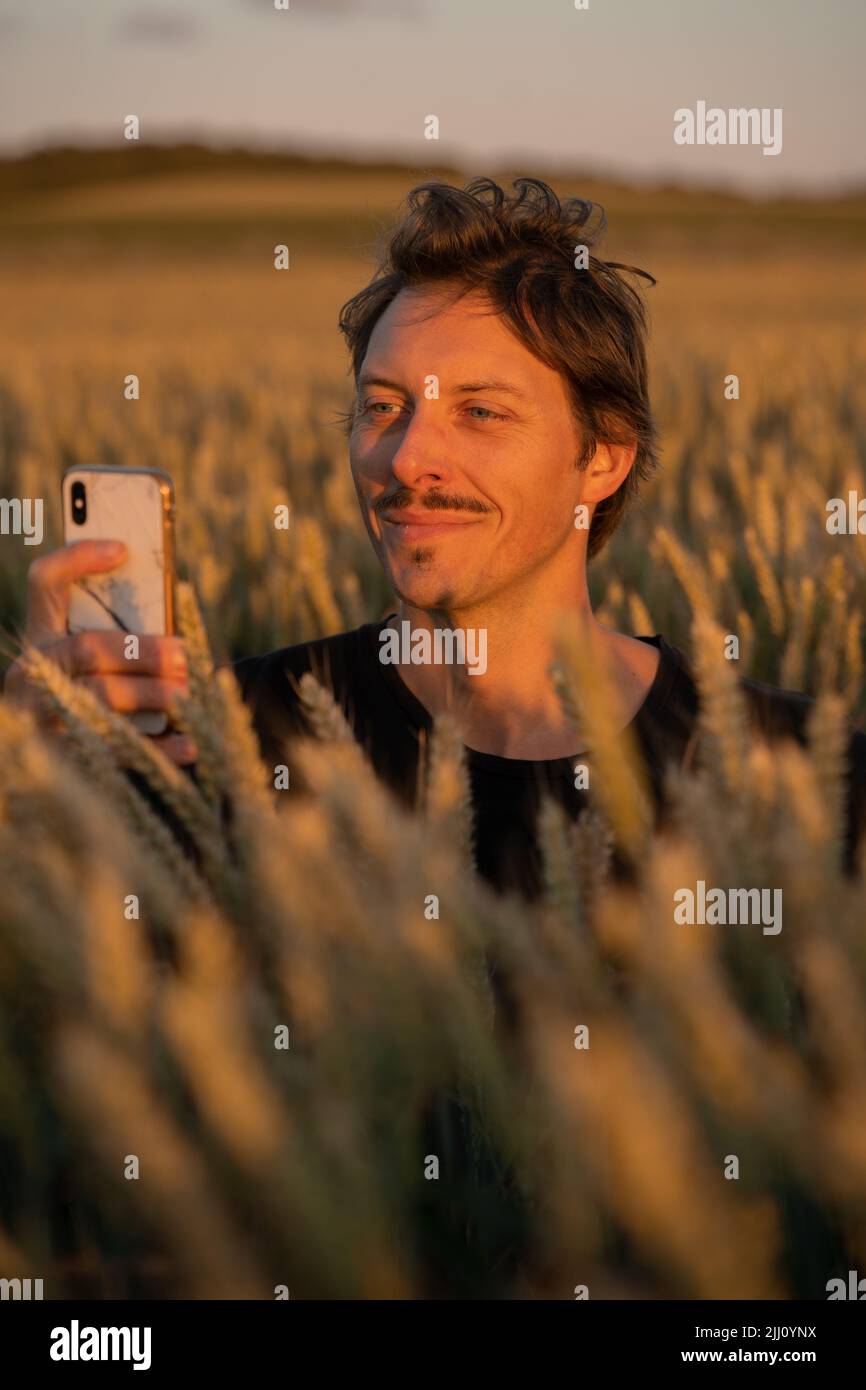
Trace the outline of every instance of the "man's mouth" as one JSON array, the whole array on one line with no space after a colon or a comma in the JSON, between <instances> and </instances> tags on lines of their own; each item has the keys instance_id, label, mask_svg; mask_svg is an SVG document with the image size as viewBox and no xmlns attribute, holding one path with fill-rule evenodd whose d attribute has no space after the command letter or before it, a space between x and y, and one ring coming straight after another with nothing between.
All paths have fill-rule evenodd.
<instances>
[{"instance_id":1,"label":"man's mouth","mask_svg":"<svg viewBox=\"0 0 866 1390\"><path fill-rule=\"evenodd\" d=\"M461 528L478 522L481 517L431 511L420 512L404 509L389 513L382 513L384 524L383 533L394 535L399 541L413 542L456 533Z\"/></svg>"}]
</instances>

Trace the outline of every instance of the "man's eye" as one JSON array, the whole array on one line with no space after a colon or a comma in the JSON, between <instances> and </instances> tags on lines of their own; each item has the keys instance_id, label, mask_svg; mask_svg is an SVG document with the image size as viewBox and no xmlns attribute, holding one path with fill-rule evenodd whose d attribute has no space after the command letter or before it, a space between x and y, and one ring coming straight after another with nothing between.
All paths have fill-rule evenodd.
<instances>
[{"instance_id":1,"label":"man's eye","mask_svg":"<svg viewBox=\"0 0 866 1390\"><path fill-rule=\"evenodd\" d=\"M467 408L471 411L482 412L474 417L478 419L492 419L501 420L506 418L504 414L498 413L487 407L475 406L471 406Z\"/></svg>"},{"instance_id":2,"label":"man's eye","mask_svg":"<svg viewBox=\"0 0 866 1390\"><path fill-rule=\"evenodd\" d=\"M363 404L362 411L375 414L385 414L393 410L400 410L400 403L376 401L368 401Z\"/></svg>"}]
</instances>

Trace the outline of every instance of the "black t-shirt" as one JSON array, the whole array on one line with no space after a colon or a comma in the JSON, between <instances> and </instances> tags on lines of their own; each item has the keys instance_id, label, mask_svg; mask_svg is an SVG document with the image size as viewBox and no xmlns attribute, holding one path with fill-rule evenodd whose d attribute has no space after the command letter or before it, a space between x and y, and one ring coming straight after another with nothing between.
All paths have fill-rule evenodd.
<instances>
[{"instance_id":1,"label":"black t-shirt","mask_svg":"<svg viewBox=\"0 0 866 1390\"><path fill-rule=\"evenodd\" d=\"M310 734L295 685L308 670L332 690L380 777L408 807L416 804L426 736L432 728L432 717L405 684L395 667L381 663L379 634L386 619L340 635L241 660L234 666L268 765L291 764L291 739ZM431 1203L420 1212L414 1250L427 1297L507 1297L510 1279L528 1255L532 1222L525 1195L502 1158L476 1155L472 1110L446 1088L430 1098L420 1152L448 1154L449 1203ZM587 793L575 789L574 764L581 756L542 760L518 760L467 750L475 823L475 857L480 873L498 889L515 889L532 899L541 888L541 857L534 833L542 791L547 788L575 820L587 804ZM655 679L631 725L644 756L659 823L665 820L664 779L667 765L684 766L694 753L697 741L698 692L685 656L658 634L641 638L661 652ZM811 699L806 694L781 690L748 678L741 678L753 724L770 739L787 735L804 744ZM866 734L851 729L846 863L852 868L859 829L866 821ZM488 954L488 969L497 1004L497 1019L509 1038L519 1034L522 1019L515 992L495 948Z\"/></svg>"},{"instance_id":2,"label":"black t-shirt","mask_svg":"<svg viewBox=\"0 0 866 1390\"><path fill-rule=\"evenodd\" d=\"M275 766L286 761L292 738L310 735L295 683L308 671L331 689L381 779L409 807L417 804L422 745L433 724L432 717L403 681L395 666L381 663L379 633L388 618L349 632L241 660L233 667L250 710L266 762ZM478 871L498 890L515 890L532 899L540 892L542 864L535 829L542 793L547 790L574 821L588 803L588 792L575 788L575 764L587 760L578 755L547 760L513 759L467 749L474 818L474 849ZM669 762L681 767L694 754L698 691L684 654L658 634L638 639L658 647L660 660L654 681L630 726L643 753L659 826L665 821L664 774ZM740 677L753 725L769 739L787 736L805 744L807 717L813 702L810 696ZM866 822L866 734L852 728L849 750L848 818L845 866L853 870L859 830Z\"/></svg>"}]
</instances>

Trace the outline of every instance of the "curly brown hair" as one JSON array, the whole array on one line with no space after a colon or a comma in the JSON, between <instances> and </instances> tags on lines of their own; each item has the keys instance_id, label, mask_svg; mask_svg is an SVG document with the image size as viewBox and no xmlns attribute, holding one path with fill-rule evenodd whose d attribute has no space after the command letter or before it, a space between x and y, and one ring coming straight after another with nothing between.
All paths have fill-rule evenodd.
<instances>
[{"instance_id":1,"label":"curly brown hair","mask_svg":"<svg viewBox=\"0 0 866 1390\"><path fill-rule=\"evenodd\" d=\"M589 254L607 225L603 208L576 196L561 201L551 187L537 178L515 178L511 196L490 178L476 178L462 189L437 180L420 184L409 192L406 213L389 234L375 278L343 306L338 323L349 347L356 382L375 324L402 289L453 285L457 297L474 290L482 291L528 349L565 378L583 442L576 466L587 466L599 441L637 445L634 464L619 489L596 506L588 542L588 558L595 556L619 524L627 504L658 467L655 426L649 402L646 350L647 322L642 298L620 272L628 272L657 283L648 272ZM576 247L587 247L587 269L576 269Z\"/></svg>"}]
</instances>

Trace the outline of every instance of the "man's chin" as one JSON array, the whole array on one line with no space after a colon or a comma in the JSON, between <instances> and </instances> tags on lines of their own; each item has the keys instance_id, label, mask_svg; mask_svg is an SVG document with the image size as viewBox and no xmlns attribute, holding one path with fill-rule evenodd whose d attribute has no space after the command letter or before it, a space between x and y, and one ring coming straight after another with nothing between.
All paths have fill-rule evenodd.
<instances>
[{"instance_id":1,"label":"man's chin","mask_svg":"<svg viewBox=\"0 0 866 1390\"><path fill-rule=\"evenodd\" d=\"M441 574L415 572L410 574L398 573L390 575L391 586L394 592L401 601L408 606L423 610L449 609L457 606L461 593L460 586L455 585L453 576L447 577Z\"/></svg>"},{"instance_id":2,"label":"man's chin","mask_svg":"<svg viewBox=\"0 0 866 1390\"><path fill-rule=\"evenodd\" d=\"M447 610L455 607L456 602L453 589L441 587L413 586L407 589L403 588L396 588L395 592L397 596L406 606L428 612Z\"/></svg>"}]
</instances>

